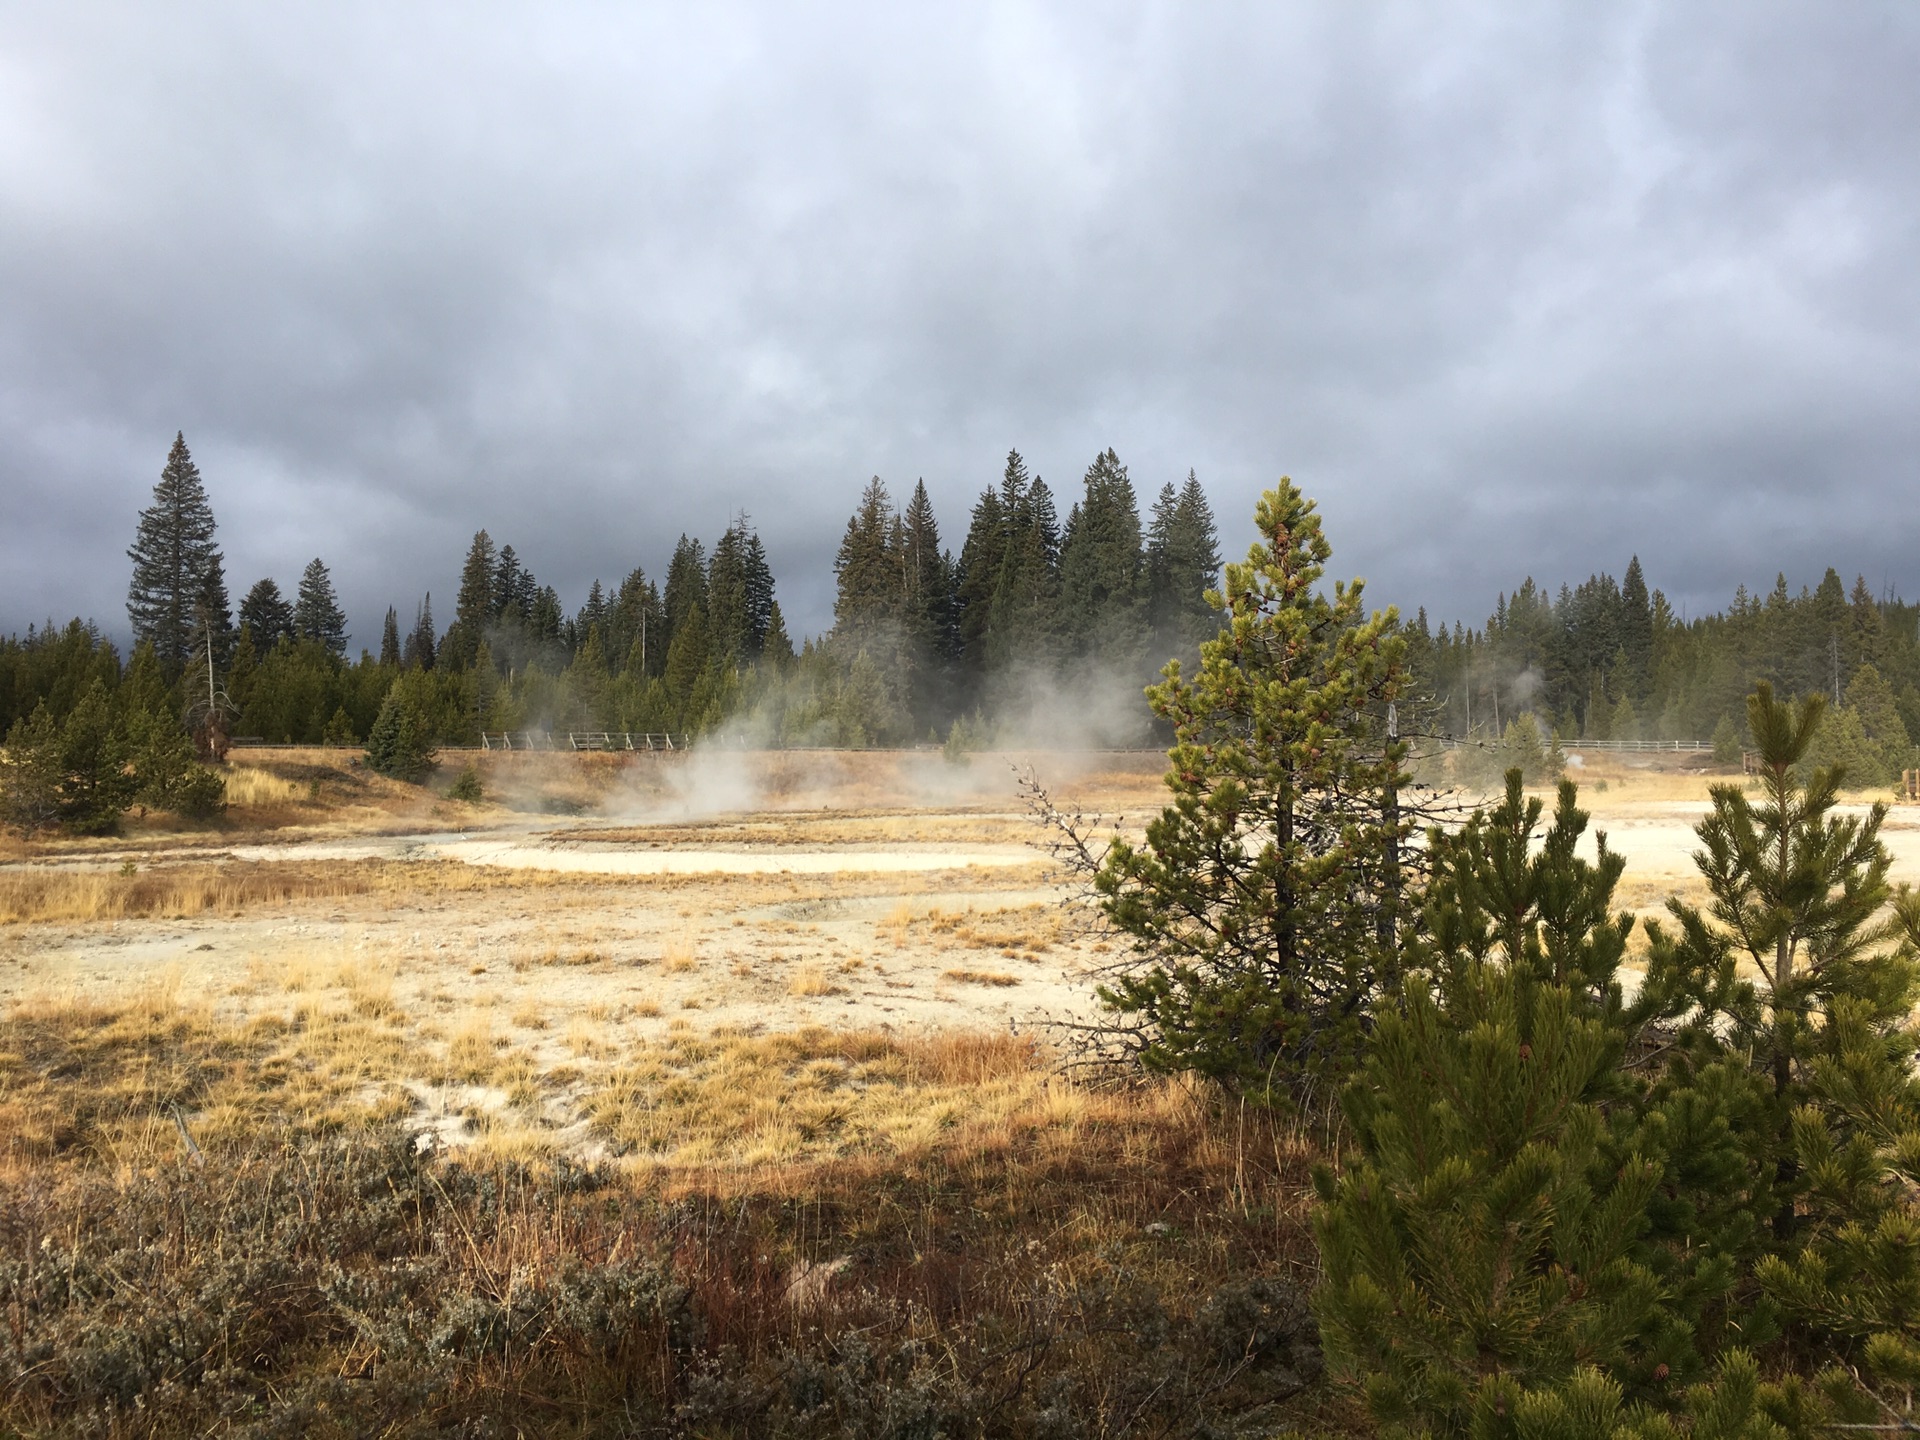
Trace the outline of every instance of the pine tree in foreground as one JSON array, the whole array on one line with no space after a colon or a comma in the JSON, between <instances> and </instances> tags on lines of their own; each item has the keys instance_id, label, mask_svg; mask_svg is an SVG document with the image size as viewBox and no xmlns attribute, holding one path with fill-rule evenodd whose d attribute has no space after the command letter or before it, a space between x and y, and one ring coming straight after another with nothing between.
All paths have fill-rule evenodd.
<instances>
[{"instance_id":1,"label":"pine tree in foreground","mask_svg":"<svg viewBox=\"0 0 1920 1440\"><path fill-rule=\"evenodd\" d=\"M1748 701L1748 720L1760 770L1761 797L1758 802L1737 784L1714 785L1711 813L1696 829L1703 846L1696 856L1711 900L1705 910L1675 899L1668 904L1679 933L1671 937L1657 924L1650 927L1649 987L1671 993L1692 1008L1689 1033L1697 1048L1746 1054L1772 1090L1772 1129L1780 1188L1774 1222L1778 1239L1788 1241L1795 1227L1795 1192L1803 1181L1793 1154L1792 1115L1806 1100L1837 1006L1866 1019L1889 1043L1905 1028L1920 993L1920 980L1910 959L1887 949L1883 910L1893 895L1888 880L1892 859L1879 838L1887 807L1877 803L1860 816L1836 813L1843 773L1826 768L1802 774L1825 714L1824 697L1815 694L1789 706L1763 682Z\"/></svg>"},{"instance_id":2,"label":"pine tree in foreground","mask_svg":"<svg viewBox=\"0 0 1920 1440\"><path fill-rule=\"evenodd\" d=\"M1670 900L1677 936L1653 930L1647 984L1688 1007L1688 1048L1747 1067L1768 1101L1752 1129L1773 1185L1771 1245L1755 1271L1763 1290L1802 1331L1812 1355L1848 1367L1826 1374L1822 1388L1850 1426L1886 1420L1853 1383L1855 1376L1905 1409L1920 1378L1920 1081L1915 1079L1915 1007L1920 1001L1920 897L1889 887L1892 858L1879 836L1887 808L1877 803L1860 816L1839 813L1840 771L1806 766L1826 719L1824 697L1815 693L1790 706L1762 683L1749 700L1747 720L1761 780L1758 800L1736 785L1715 786L1697 857L1711 899L1705 908Z\"/></svg>"},{"instance_id":3,"label":"pine tree in foreground","mask_svg":"<svg viewBox=\"0 0 1920 1440\"><path fill-rule=\"evenodd\" d=\"M1711 903L1669 902L1678 935L1650 923L1646 973L1629 1003L1618 975L1631 916L1606 917L1620 863L1601 847L1597 865L1575 857L1582 816L1567 785L1553 827L1534 849L1538 810L1511 776L1506 805L1433 845L1433 877L1402 1003L1382 1010L1369 1057L1347 1100L1354 1151L1339 1178L1322 1174L1323 1327L1334 1369L1360 1388L1379 1422L1395 1433L1471 1436L1810 1437L1839 1430L1908 1429L1920 1373L1920 1099L1914 1007L1920 996L1920 896L1889 890L1878 808L1858 817L1834 813L1839 775L1804 766L1824 716L1821 696L1788 706L1761 685L1747 707L1762 780L1758 799L1733 784L1715 787L1697 858Z\"/></svg>"},{"instance_id":4,"label":"pine tree in foreground","mask_svg":"<svg viewBox=\"0 0 1920 1440\"><path fill-rule=\"evenodd\" d=\"M168 675L179 674L194 646L196 609L218 603L220 625L227 624L226 596L219 552L214 544L215 520L200 476L181 435L177 435L148 507L140 513L135 541L127 553L133 564L127 610L136 642L150 642Z\"/></svg>"},{"instance_id":5,"label":"pine tree in foreground","mask_svg":"<svg viewBox=\"0 0 1920 1440\"><path fill-rule=\"evenodd\" d=\"M1392 612L1365 614L1359 582L1319 588L1329 550L1313 506L1289 480L1262 496L1255 516L1261 539L1227 575L1224 628L1201 648L1200 669L1190 681L1175 663L1147 698L1176 734L1167 780L1173 802L1148 825L1142 845L1115 838L1095 879L1104 913L1133 942L1133 957L1101 992L1105 1001L1135 1031L1142 1059L1155 1070L1196 1071L1258 1098L1292 1103L1346 1075L1359 1051L1378 987L1390 976L1401 919L1395 915L1399 853L1410 823L1388 805L1388 792L1405 783L1403 746L1387 738L1382 721L1406 679Z\"/></svg>"},{"instance_id":6,"label":"pine tree in foreground","mask_svg":"<svg viewBox=\"0 0 1920 1440\"><path fill-rule=\"evenodd\" d=\"M1611 1426L1686 1408L1686 1385L1711 1377L1734 1327L1749 1345L1769 1338L1765 1308L1732 1315L1737 1283L1759 1235L1753 1161L1735 1129L1762 1109L1758 1090L1738 1066L1710 1067L1685 1084L1664 1084L1625 1062L1660 1011L1655 996L1627 1003L1619 975L1634 917L1611 910L1624 862L1600 840L1594 862L1576 854L1588 820L1565 782L1550 826L1540 834L1541 801L1525 797L1515 770L1501 805L1450 836L1437 836L1422 934L1403 993L1382 1010L1364 1067L1344 1098L1355 1152L1339 1177L1322 1170L1316 1226L1326 1278L1317 1302L1332 1369L1361 1389L1376 1420L1395 1432L1457 1436L1505 1432L1501 1420L1529 1413L1558 1420L1532 1433L1557 1436L1582 1408L1600 1404Z\"/></svg>"}]
</instances>

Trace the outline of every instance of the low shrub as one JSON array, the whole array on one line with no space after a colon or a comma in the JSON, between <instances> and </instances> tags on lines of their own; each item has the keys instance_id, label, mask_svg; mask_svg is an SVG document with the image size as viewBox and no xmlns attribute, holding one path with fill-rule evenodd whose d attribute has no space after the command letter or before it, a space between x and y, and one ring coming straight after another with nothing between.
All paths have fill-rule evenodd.
<instances>
[{"instance_id":1,"label":"low shrub","mask_svg":"<svg viewBox=\"0 0 1920 1440\"><path fill-rule=\"evenodd\" d=\"M393 1131L346 1139L268 1143L124 1176L45 1170L0 1185L0 1433L187 1435L215 1430L259 1436L397 1434L747 1434L786 1437L1198 1433L1276 1416L1315 1385L1320 1365L1316 1331L1301 1294L1277 1278L1235 1279L1161 1259L1154 1246L1111 1242L1064 1260L1059 1215L1025 1233L981 1230L981 1194L936 1173L899 1178L922 1197L892 1227L874 1228L894 1203L891 1184L825 1188L809 1206L773 1196L670 1198L633 1189L610 1172L560 1162L550 1169L464 1167ZM926 1230L930 1195L949 1216ZM846 1252L828 1265L806 1258L841 1245Z\"/></svg>"}]
</instances>

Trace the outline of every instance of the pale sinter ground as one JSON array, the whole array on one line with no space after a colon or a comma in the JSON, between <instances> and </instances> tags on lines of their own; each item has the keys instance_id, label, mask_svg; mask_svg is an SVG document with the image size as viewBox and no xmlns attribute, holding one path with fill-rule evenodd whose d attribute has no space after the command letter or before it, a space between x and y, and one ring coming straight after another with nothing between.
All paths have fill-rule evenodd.
<instances>
[{"instance_id":1,"label":"pale sinter ground","mask_svg":"<svg viewBox=\"0 0 1920 1440\"><path fill-rule=\"evenodd\" d=\"M636 1094L636 1070L664 1085L701 1036L730 1042L793 1031L1028 1031L1093 1010L1092 977L1115 943L1087 929L1020 802L1012 764L1028 761L1067 806L1134 830L1162 803L1158 754L978 756L962 767L929 753L446 756L439 787L472 758L494 803L466 807L372 777L341 752L242 752L235 756L234 810L223 828L183 834L135 819L119 839L12 847L0 862L0 884L41 884L41 909L0 926L0 1003L115 1002L140 992L204 1009L231 1025L272 1023L333 1040L289 1052L334 1079L320 1097L373 1107L447 1136L590 1153L606 1150L608 1126L594 1123L609 1089ZM1629 864L1620 901L1652 916L1673 892L1699 897L1691 857L1710 776L1673 757L1581 756L1582 801ZM1920 880L1920 809L1896 808L1885 831L1899 879ZM259 898L263 876L292 898ZM128 901L137 886L173 898Z\"/></svg>"}]
</instances>

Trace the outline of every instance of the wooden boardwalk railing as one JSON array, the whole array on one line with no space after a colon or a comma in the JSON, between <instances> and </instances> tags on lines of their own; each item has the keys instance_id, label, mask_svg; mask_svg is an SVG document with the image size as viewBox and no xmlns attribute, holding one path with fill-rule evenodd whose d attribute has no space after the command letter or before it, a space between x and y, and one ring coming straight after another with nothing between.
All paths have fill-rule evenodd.
<instances>
[{"instance_id":1,"label":"wooden boardwalk railing","mask_svg":"<svg viewBox=\"0 0 1920 1440\"><path fill-rule=\"evenodd\" d=\"M630 732L548 731L521 731L517 732L482 732L481 738L482 749L514 751L538 750L611 751L679 751L691 748L691 738L688 734Z\"/></svg>"}]
</instances>

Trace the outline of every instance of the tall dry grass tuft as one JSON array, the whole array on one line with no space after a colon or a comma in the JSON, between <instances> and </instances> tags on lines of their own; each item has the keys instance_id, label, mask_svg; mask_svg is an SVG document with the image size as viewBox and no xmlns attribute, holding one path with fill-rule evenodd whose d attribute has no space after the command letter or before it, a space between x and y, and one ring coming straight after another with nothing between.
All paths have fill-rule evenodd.
<instances>
[{"instance_id":1,"label":"tall dry grass tuft","mask_svg":"<svg viewBox=\"0 0 1920 1440\"><path fill-rule=\"evenodd\" d=\"M289 806L305 800L309 794L308 788L252 765L234 764L226 772L226 799L230 808L249 809Z\"/></svg>"},{"instance_id":2,"label":"tall dry grass tuft","mask_svg":"<svg viewBox=\"0 0 1920 1440\"><path fill-rule=\"evenodd\" d=\"M819 965L810 963L798 967L789 979L787 988L790 995L800 998L822 997L840 993L842 987L836 986Z\"/></svg>"},{"instance_id":3,"label":"tall dry grass tuft","mask_svg":"<svg viewBox=\"0 0 1920 1440\"><path fill-rule=\"evenodd\" d=\"M144 918L184 919L209 914L241 914L252 909L312 898L338 899L368 893L375 879L359 866L261 863L220 865L171 865L128 874L101 871L31 870L0 874L0 923L70 922Z\"/></svg>"},{"instance_id":4,"label":"tall dry grass tuft","mask_svg":"<svg viewBox=\"0 0 1920 1440\"><path fill-rule=\"evenodd\" d=\"M99 870L36 868L0 872L0 923L78 922L144 918L181 919L213 914L233 915L310 900L337 900L369 894L435 895L524 890L578 892L586 900L600 890L632 883L623 876L471 866L458 861L318 860L167 864L127 873ZM538 958L542 964L594 964L606 958L597 948L563 952L556 949Z\"/></svg>"}]
</instances>

